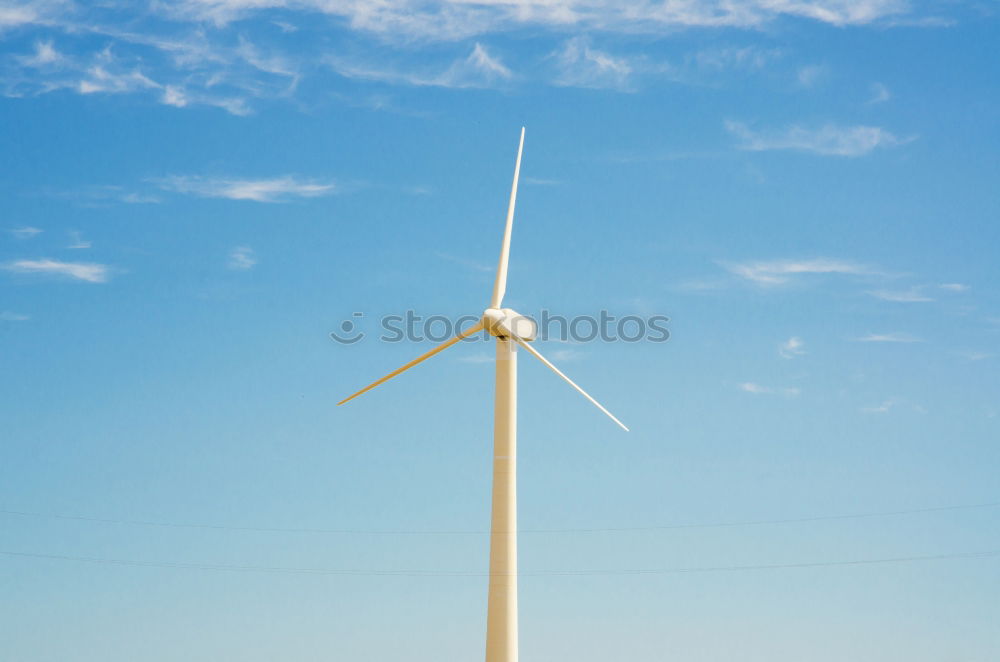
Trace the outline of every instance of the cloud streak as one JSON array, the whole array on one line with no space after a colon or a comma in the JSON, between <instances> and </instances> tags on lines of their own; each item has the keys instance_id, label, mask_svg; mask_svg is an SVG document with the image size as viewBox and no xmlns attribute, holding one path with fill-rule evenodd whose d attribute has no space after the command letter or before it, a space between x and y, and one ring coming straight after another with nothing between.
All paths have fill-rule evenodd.
<instances>
[{"instance_id":1,"label":"cloud streak","mask_svg":"<svg viewBox=\"0 0 1000 662\"><path fill-rule=\"evenodd\" d=\"M918 287L913 287L903 291L881 290L868 291L867 294L878 299L891 302L904 303L909 303L930 302L935 300L922 293L922 288Z\"/></svg>"},{"instance_id":2,"label":"cloud streak","mask_svg":"<svg viewBox=\"0 0 1000 662\"><path fill-rule=\"evenodd\" d=\"M757 30L787 18L838 26L891 25L927 17L917 4L901 0L689 0L625 3L608 0L385 0L366 2L354 0L176 0L154 3L98 3L79 0L12 0L0 7L0 35L17 29L33 48L7 56L0 64L0 93L9 97L32 96L61 90L84 94L137 94L171 107L215 106L235 115L249 115L259 101L293 96L305 78L332 68L346 76L395 84L440 86L458 89L492 87L518 79L507 65L482 42L516 32L549 41L551 45L526 61L523 69L556 85L630 90L636 71L643 68L643 57L615 55L593 47L579 35L597 34L613 36L660 35L681 30ZM759 67L768 56L750 49L729 48L701 59L709 69L723 59L728 66ZM414 52L438 63L413 72ZM326 26L324 31L297 30L306 23ZM393 57L403 65L386 66ZM660 74L671 69L662 64Z\"/></svg>"},{"instance_id":3,"label":"cloud streak","mask_svg":"<svg viewBox=\"0 0 1000 662\"><path fill-rule=\"evenodd\" d=\"M912 343L923 342L923 340L910 334L897 332L879 334L871 333L865 336L859 337L854 339L855 342L877 343Z\"/></svg>"},{"instance_id":4,"label":"cloud streak","mask_svg":"<svg viewBox=\"0 0 1000 662\"><path fill-rule=\"evenodd\" d=\"M66 248L77 250L84 249L90 249L93 243L88 240L83 239L80 232L76 231L71 231L70 234L71 242Z\"/></svg>"},{"instance_id":5,"label":"cloud streak","mask_svg":"<svg viewBox=\"0 0 1000 662\"><path fill-rule=\"evenodd\" d=\"M232 270L243 271L252 269L257 263L257 259L254 250L248 246L237 246L232 249L229 254L227 264L228 268Z\"/></svg>"},{"instance_id":6,"label":"cloud streak","mask_svg":"<svg viewBox=\"0 0 1000 662\"><path fill-rule=\"evenodd\" d=\"M775 388L764 386L754 382L745 382L738 384L738 388L743 391L755 395L782 395L786 397L794 397L800 395L800 389L794 387L782 388Z\"/></svg>"},{"instance_id":7,"label":"cloud streak","mask_svg":"<svg viewBox=\"0 0 1000 662\"><path fill-rule=\"evenodd\" d=\"M902 139L882 128L870 126L843 126L828 124L815 128L810 128L794 125L782 129L758 131L741 122L729 120L725 122L725 129L739 140L738 147L743 150L752 151L766 151L783 150L804 152L827 156L858 157L866 155L879 148L895 147L906 143L913 139Z\"/></svg>"},{"instance_id":8,"label":"cloud streak","mask_svg":"<svg viewBox=\"0 0 1000 662\"><path fill-rule=\"evenodd\" d=\"M266 179L215 178L196 176L171 176L156 182L163 190L188 195L210 198L218 198L269 203L286 202L295 198L309 198L325 196L335 193L337 188L333 182L303 179L287 175L281 177Z\"/></svg>"},{"instance_id":9,"label":"cloud streak","mask_svg":"<svg viewBox=\"0 0 1000 662\"><path fill-rule=\"evenodd\" d=\"M110 276L109 266L97 263L75 262L67 262L46 258L34 260L25 259L8 262L1 268L14 273L48 275L68 278L91 283L104 283L108 281Z\"/></svg>"},{"instance_id":10,"label":"cloud streak","mask_svg":"<svg viewBox=\"0 0 1000 662\"><path fill-rule=\"evenodd\" d=\"M329 67L339 75L349 78L422 87L437 87L461 89L495 87L513 78L514 74L496 55L492 54L481 44L477 42L468 56L455 60L443 70L415 70L392 64L375 64L341 56L326 56L325 61Z\"/></svg>"},{"instance_id":11,"label":"cloud streak","mask_svg":"<svg viewBox=\"0 0 1000 662\"><path fill-rule=\"evenodd\" d=\"M630 87L630 77L634 70L634 66L628 58L614 55L591 47L589 40L583 37L576 37L567 41L561 50L553 54L557 69L555 83L560 86L627 91Z\"/></svg>"},{"instance_id":12,"label":"cloud streak","mask_svg":"<svg viewBox=\"0 0 1000 662\"><path fill-rule=\"evenodd\" d=\"M880 414L888 413L901 402L898 399L890 398L875 406L865 407L861 408L861 412Z\"/></svg>"},{"instance_id":13,"label":"cloud streak","mask_svg":"<svg viewBox=\"0 0 1000 662\"><path fill-rule=\"evenodd\" d=\"M407 0L384 0L377 3L355 2L330 2L326 0L301 0L295 4L305 12L324 13L345 19L356 30L388 35L393 34L427 39L450 40L512 29L538 27L564 30L571 27L597 29L612 32L659 32L666 28L756 28L782 17L795 17L839 26L872 24L909 13L910 6L902 0L748 0L738 3L727 0L688 0L681 2L623 4L609 0L521 0L514 2L487 0L473 3L460 0L430 0L416 4ZM208 21L220 26L249 17L260 12L288 7L286 0L180 0L163 8L176 19Z\"/></svg>"},{"instance_id":14,"label":"cloud streak","mask_svg":"<svg viewBox=\"0 0 1000 662\"><path fill-rule=\"evenodd\" d=\"M9 231L15 238L23 240L24 239L30 239L44 232L40 228L28 226L16 228L9 230Z\"/></svg>"},{"instance_id":15,"label":"cloud streak","mask_svg":"<svg viewBox=\"0 0 1000 662\"><path fill-rule=\"evenodd\" d=\"M812 258L814 259L761 261L738 263L722 263L722 266L736 276L763 286L771 286L785 284L797 276L814 274L861 275L870 275L876 273L868 267L848 261L828 258Z\"/></svg>"},{"instance_id":16,"label":"cloud streak","mask_svg":"<svg viewBox=\"0 0 1000 662\"><path fill-rule=\"evenodd\" d=\"M782 358L791 359L805 354L804 343L800 338L793 336L779 346L779 354Z\"/></svg>"}]
</instances>

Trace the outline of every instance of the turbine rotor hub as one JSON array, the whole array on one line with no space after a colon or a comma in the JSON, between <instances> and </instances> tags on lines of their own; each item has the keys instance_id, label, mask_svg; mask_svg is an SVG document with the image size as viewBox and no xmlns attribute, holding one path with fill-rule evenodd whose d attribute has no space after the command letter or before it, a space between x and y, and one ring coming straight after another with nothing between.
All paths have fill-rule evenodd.
<instances>
[{"instance_id":1,"label":"turbine rotor hub","mask_svg":"<svg viewBox=\"0 0 1000 662\"><path fill-rule=\"evenodd\" d=\"M499 338L506 338L515 337L524 341L531 341L536 338L537 326L534 320L508 308L489 308L484 311L482 321L485 329L492 335Z\"/></svg>"}]
</instances>

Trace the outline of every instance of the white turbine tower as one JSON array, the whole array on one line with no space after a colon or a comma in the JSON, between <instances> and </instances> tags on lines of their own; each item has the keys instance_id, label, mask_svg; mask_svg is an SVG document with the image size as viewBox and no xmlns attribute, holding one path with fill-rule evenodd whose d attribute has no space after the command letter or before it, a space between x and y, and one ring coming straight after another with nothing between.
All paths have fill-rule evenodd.
<instances>
[{"instance_id":1,"label":"white turbine tower","mask_svg":"<svg viewBox=\"0 0 1000 662\"><path fill-rule=\"evenodd\" d=\"M423 361L483 329L496 338L496 368L493 477L486 654L486 662L518 662L517 582L516 454L516 369L517 347L521 347L547 366L627 432L627 427L579 386L571 380L528 343L535 339L536 327L531 320L501 306L506 287L510 244L524 135L522 127L501 250L491 303L477 323L457 336L434 348L341 401L341 405L396 376Z\"/></svg>"}]
</instances>

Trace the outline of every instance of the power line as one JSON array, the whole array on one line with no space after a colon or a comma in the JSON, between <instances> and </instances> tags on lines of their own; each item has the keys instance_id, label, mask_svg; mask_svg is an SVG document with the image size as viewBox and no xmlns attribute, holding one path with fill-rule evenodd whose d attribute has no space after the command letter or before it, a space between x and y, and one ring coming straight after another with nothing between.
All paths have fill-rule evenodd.
<instances>
[{"instance_id":1,"label":"power line","mask_svg":"<svg viewBox=\"0 0 1000 662\"><path fill-rule=\"evenodd\" d=\"M490 573L478 571L342 569L241 565L132 560L108 558L35 553L0 550L0 554L10 557L80 562L107 565L210 571L340 576L462 577L487 577ZM1000 556L1000 549L975 552L966 552L930 555L792 563L686 567L670 568L607 570L558 570L521 572L520 577L569 576L651 575L752 571L895 564L964 559L990 558Z\"/></svg>"},{"instance_id":2,"label":"power line","mask_svg":"<svg viewBox=\"0 0 1000 662\"><path fill-rule=\"evenodd\" d=\"M251 532L356 535L487 535L488 530L348 529L259 526L245 526L111 518L1 509L0 514L13 516L122 525ZM722 521L702 523L683 523L664 525L633 527L553 528L520 529L521 534L613 533L687 529L698 529L788 524L886 517L964 510L993 508L1000 505L999 501L986 503L951 505L914 509L788 518Z\"/></svg>"}]
</instances>

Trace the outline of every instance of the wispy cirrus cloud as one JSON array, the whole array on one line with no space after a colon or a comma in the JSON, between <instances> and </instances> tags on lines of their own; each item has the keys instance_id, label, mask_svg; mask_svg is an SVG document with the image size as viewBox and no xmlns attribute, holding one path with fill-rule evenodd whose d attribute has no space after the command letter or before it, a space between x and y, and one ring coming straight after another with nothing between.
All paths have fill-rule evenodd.
<instances>
[{"instance_id":1,"label":"wispy cirrus cloud","mask_svg":"<svg viewBox=\"0 0 1000 662\"><path fill-rule=\"evenodd\" d=\"M232 249L228 256L227 265L229 269L239 271L245 271L253 268L257 263L256 253L250 246L237 246Z\"/></svg>"},{"instance_id":2,"label":"wispy cirrus cloud","mask_svg":"<svg viewBox=\"0 0 1000 662\"><path fill-rule=\"evenodd\" d=\"M850 261L828 258L796 259L731 263L724 262L720 264L734 275L757 284L767 286L785 284L797 276L813 274L868 275L878 273L866 266Z\"/></svg>"},{"instance_id":3,"label":"wispy cirrus cloud","mask_svg":"<svg viewBox=\"0 0 1000 662\"><path fill-rule=\"evenodd\" d=\"M92 244L93 243L88 240L83 239L81 233L77 231L71 231L69 234L72 242L66 248L71 249L78 250L91 248Z\"/></svg>"},{"instance_id":4,"label":"wispy cirrus cloud","mask_svg":"<svg viewBox=\"0 0 1000 662\"><path fill-rule=\"evenodd\" d=\"M883 103L889 101L892 95L889 90L884 84L876 82L870 86L871 96L867 102L867 103L871 105Z\"/></svg>"},{"instance_id":5,"label":"wispy cirrus cloud","mask_svg":"<svg viewBox=\"0 0 1000 662\"><path fill-rule=\"evenodd\" d=\"M784 150L806 152L829 156L858 157L866 155L878 148L894 147L910 142L913 138L901 139L883 128L870 126L843 126L832 124L811 128L795 125L780 129L757 131L742 122L727 120L724 127L739 140L738 148L749 151L761 151Z\"/></svg>"},{"instance_id":6,"label":"wispy cirrus cloud","mask_svg":"<svg viewBox=\"0 0 1000 662\"><path fill-rule=\"evenodd\" d=\"M0 321L16 322L27 321L30 319L30 316L25 314L17 313L10 311L0 311Z\"/></svg>"},{"instance_id":7,"label":"wispy cirrus cloud","mask_svg":"<svg viewBox=\"0 0 1000 662\"><path fill-rule=\"evenodd\" d=\"M702 71L757 70L761 69L784 56L785 51L779 48L770 48L755 46L727 46L704 48L684 57L686 66L695 68Z\"/></svg>"},{"instance_id":8,"label":"wispy cirrus cloud","mask_svg":"<svg viewBox=\"0 0 1000 662\"><path fill-rule=\"evenodd\" d=\"M779 346L779 354L782 358L789 359L804 355L806 352L804 347L804 343L801 338L793 336Z\"/></svg>"},{"instance_id":9,"label":"wispy cirrus cloud","mask_svg":"<svg viewBox=\"0 0 1000 662\"><path fill-rule=\"evenodd\" d=\"M105 264L82 262L68 262L45 258L32 260L28 259L17 260L3 264L1 268L12 273L46 275L63 277L93 283L106 283L110 277L110 268Z\"/></svg>"},{"instance_id":10,"label":"wispy cirrus cloud","mask_svg":"<svg viewBox=\"0 0 1000 662\"><path fill-rule=\"evenodd\" d=\"M33 53L26 55L19 55L15 56L17 61L24 66L36 69L50 67L65 60L64 55L57 51L53 44L53 40L40 40L35 42L35 49Z\"/></svg>"},{"instance_id":11,"label":"wispy cirrus cloud","mask_svg":"<svg viewBox=\"0 0 1000 662\"><path fill-rule=\"evenodd\" d=\"M630 89L630 77L634 70L634 65L625 56L618 56L593 48L586 37L574 37L566 42L560 50L553 54L557 69L555 84L560 86L602 89L611 89L626 91Z\"/></svg>"},{"instance_id":12,"label":"wispy cirrus cloud","mask_svg":"<svg viewBox=\"0 0 1000 662\"><path fill-rule=\"evenodd\" d=\"M923 287L915 286L905 290L884 290L884 289L868 291L867 294L878 299L891 302L904 303L909 303L930 302L935 300L923 293Z\"/></svg>"},{"instance_id":13,"label":"wispy cirrus cloud","mask_svg":"<svg viewBox=\"0 0 1000 662\"><path fill-rule=\"evenodd\" d=\"M288 96L300 78L290 56L265 52L241 36L235 40L188 27L174 28L180 34L172 35L156 31L145 33L118 27L112 22L83 22L53 20L41 25L50 34L36 42L34 52L11 55L7 60L7 67L0 67L0 96L27 97L68 90L83 95L147 94L160 103L174 107L215 106L237 116L251 113L249 98ZM102 48L94 51L92 39L96 35L101 36ZM53 34L62 42L58 46Z\"/></svg>"},{"instance_id":14,"label":"wispy cirrus cloud","mask_svg":"<svg viewBox=\"0 0 1000 662\"><path fill-rule=\"evenodd\" d=\"M329 195L337 192L337 186L334 182L299 178L291 175L267 179L253 179L219 178L196 176L172 176L155 181L163 190L201 197L251 201L266 203L286 202L295 198L311 198Z\"/></svg>"},{"instance_id":15,"label":"wispy cirrus cloud","mask_svg":"<svg viewBox=\"0 0 1000 662\"><path fill-rule=\"evenodd\" d=\"M807 65L799 68L796 74L796 80L801 87L807 88L811 88L820 83L823 79L827 77L827 68L822 65Z\"/></svg>"},{"instance_id":16,"label":"wispy cirrus cloud","mask_svg":"<svg viewBox=\"0 0 1000 662\"><path fill-rule=\"evenodd\" d=\"M0 56L0 93L9 97L32 96L61 90L84 94L137 94L171 107L215 106L235 115L249 115L259 101L293 96L304 78L329 72L331 56L341 74L395 84L471 88L496 86L516 78L507 64L480 44L488 38L519 32L550 41L549 51L562 41L562 68L545 83L629 90L640 57L615 55L578 40L584 35L628 36L689 29L754 31L780 20L795 19L845 27L913 23L929 18L927 10L905 0L685 0L678 2L621 3L610 0L425 0L384 0L377 2L314 0L178 0L153 3L84 2L80 0L10 0L0 8L0 32L16 30L34 40L34 50ZM758 67L768 49L736 48L706 54L695 67L726 61L726 66ZM524 58L525 78L551 75L551 59L542 55ZM439 64L413 71L414 52ZM298 30L301 25L322 23L328 31ZM386 54L402 63L396 66L386 65ZM674 76L686 76L687 61Z\"/></svg>"},{"instance_id":17,"label":"wispy cirrus cloud","mask_svg":"<svg viewBox=\"0 0 1000 662\"><path fill-rule=\"evenodd\" d=\"M32 226L24 226L10 229L9 231L15 238L23 240L32 238L43 232L43 230Z\"/></svg>"},{"instance_id":18,"label":"wispy cirrus cloud","mask_svg":"<svg viewBox=\"0 0 1000 662\"><path fill-rule=\"evenodd\" d=\"M926 409L919 405L908 402L904 399L899 397L893 397L883 400L880 404L861 408L862 412L870 414L886 414L900 407L905 405L911 410L918 413L926 413Z\"/></svg>"},{"instance_id":19,"label":"wispy cirrus cloud","mask_svg":"<svg viewBox=\"0 0 1000 662\"><path fill-rule=\"evenodd\" d=\"M468 56L454 60L445 68L436 70L426 66L416 69L411 65L402 65L395 63L379 63L341 56L328 55L325 60L329 67L341 76L350 78L423 87L464 88L484 88L493 87L512 79L514 75L498 56L492 54L481 44L477 42Z\"/></svg>"},{"instance_id":20,"label":"wispy cirrus cloud","mask_svg":"<svg viewBox=\"0 0 1000 662\"><path fill-rule=\"evenodd\" d=\"M910 334L899 332L893 332L891 333L880 333L882 334L871 333L864 336L853 339L855 342L878 343L912 343L923 342L923 340Z\"/></svg>"},{"instance_id":21,"label":"wispy cirrus cloud","mask_svg":"<svg viewBox=\"0 0 1000 662\"><path fill-rule=\"evenodd\" d=\"M782 395L786 397L794 397L799 395L801 391L795 387L777 388L764 386L755 382L743 382L738 384L738 388L743 391L755 395Z\"/></svg>"},{"instance_id":22,"label":"wispy cirrus cloud","mask_svg":"<svg viewBox=\"0 0 1000 662\"><path fill-rule=\"evenodd\" d=\"M882 414L887 413L900 404L901 400L897 398L889 398L877 405L860 408L862 412L869 413Z\"/></svg>"},{"instance_id":23,"label":"wispy cirrus cloud","mask_svg":"<svg viewBox=\"0 0 1000 662\"><path fill-rule=\"evenodd\" d=\"M0 5L0 33L6 30L34 24L44 24L52 20L52 14L64 3L42 0L14 0Z\"/></svg>"},{"instance_id":24,"label":"wispy cirrus cloud","mask_svg":"<svg viewBox=\"0 0 1000 662\"><path fill-rule=\"evenodd\" d=\"M956 352L960 357L973 362L994 358L996 354L988 352L969 350L961 350Z\"/></svg>"},{"instance_id":25,"label":"wispy cirrus cloud","mask_svg":"<svg viewBox=\"0 0 1000 662\"><path fill-rule=\"evenodd\" d=\"M938 288L950 292L955 292L955 293L968 291L970 288L968 285L960 283L943 283L938 285Z\"/></svg>"},{"instance_id":26,"label":"wispy cirrus cloud","mask_svg":"<svg viewBox=\"0 0 1000 662\"><path fill-rule=\"evenodd\" d=\"M706 28L755 28L787 15L839 26L869 24L909 14L912 8L903 0L748 0L738 3L722 0L688 0L683 2L622 4L607 0L537 0L465 2L461 0L431 0L417 4L404 0L385 0L377 3L304 0L296 4L302 11L324 13L346 19L354 29L381 34L449 40L524 27L559 29L574 27L626 32L658 32L665 28L701 27ZM284 0L181 0L161 8L177 19L208 21L220 26L249 17L256 13L288 7Z\"/></svg>"}]
</instances>

